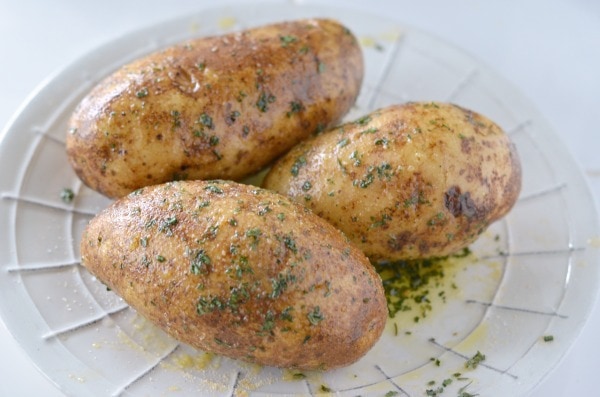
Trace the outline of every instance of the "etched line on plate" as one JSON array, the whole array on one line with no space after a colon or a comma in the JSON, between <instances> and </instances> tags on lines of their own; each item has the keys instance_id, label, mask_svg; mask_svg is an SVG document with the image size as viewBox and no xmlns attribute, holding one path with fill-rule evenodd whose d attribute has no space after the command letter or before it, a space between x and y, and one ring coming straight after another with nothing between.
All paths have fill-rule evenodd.
<instances>
[{"instance_id":1,"label":"etched line on plate","mask_svg":"<svg viewBox=\"0 0 600 397\"><path fill-rule=\"evenodd\" d=\"M529 195L519 197L519 198L517 202L518 203L538 198L556 193L561 191L567 187L567 183L560 183L562 184L555 185L540 191L528 194Z\"/></svg>"},{"instance_id":2,"label":"etched line on plate","mask_svg":"<svg viewBox=\"0 0 600 397\"><path fill-rule=\"evenodd\" d=\"M403 42L403 35L400 35L392 42L390 51L388 56L383 67L380 77L377 82L373 90L373 94L367 103L368 111L372 111L379 94L384 82L388 75L394 62L401 47L401 42Z\"/></svg>"},{"instance_id":3,"label":"etched line on plate","mask_svg":"<svg viewBox=\"0 0 600 397\"><path fill-rule=\"evenodd\" d=\"M97 214L89 210L75 208L73 207L68 207L64 206L54 203L35 198L23 197L13 195L6 193L2 193L0 196L3 200L10 200L28 203L53 209L68 212L79 214L81 215L94 216Z\"/></svg>"},{"instance_id":4,"label":"etched line on plate","mask_svg":"<svg viewBox=\"0 0 600 397\"><path fill-rule=\"evenodd\" d=\"M40 128L34 128L34 133L38 134L52 142L56 143L62 146L66 146L66 142L55 136L51 135L45 131Z\"/></svg>"},{"instance_id":5,"label":"etched line on plate","mask_svg":"<svg viewBox=\"0 0 600 397\"><path fill-rule=\"evenodd\" d=\"M306 379L305 382L308 392L311 397L314 397L315 395L313 391L310 383L308 379Z\"/></svg>"},{"instance_id":6,"label":"etched line on plate","mask_svg":"<svg viewBox=\"0 0 600 397\"><path fill-rule=\"evenodd\" d=\"M123 305L100 314L93 317L82 320L82 322L69 326L56 330L51 331L41 336L46 340L52 338L68 333L72 332L77 330L94 324L109 316L125 310L130 307L127 305Z\"/></svg>"},{"instance_id":7,"label":"etched line on plate","mask_svg":"<svg viewBox=\"0 0 600 397\"><path fill-rule=\"evenodd\" d=\"M375 367L386 379L388 381L399 391L405 395L405 396L410 397L410 394L407 392L394 381L377 363Z\"/></svg>"},{"instance_id":8,"label":"etched line on plate","mask_svg":"<svg viewBox=\"0 0 600 397\"><path fill-rule=\"evenodd\" d=\"M511 130L507 131L507 135L511 136L521 132L524 132L526 128L532 125L533 121L528 119L518 124L514 127Z\"/></svg>"},{"instance_id":9,"label":"etched line on plate","mask_svg":"<svg viewBox=\"0 0 600 397\"><path fill-rule=\"evenodd\" d=\"M80 265L80 261L72 261L74 262L54 263L31 263L23 265L9 265L5 267L8 272L24 272L37 271L58 269L72 267Z\"/></svg>"},{"instance_id":10,"label":"etched line on plate","mask_svg":"<svg viewBox=\"0 0 600 397\"><path fill-rule=\"evenodd\" d=\"M471 82L478 74L479 73L477 69L474 69L466 75L466 77L461 80L458 85L454 88L448 96L447 98L447 102L450 102L454 100Z\"/></svg>"},{"instance_id":11,"label":"etched line on plate","mask_svg":"<svg viewBox=\"0 0 600 397\"><path fill-rule=\"evenodd\" d=\"M358 386L347 388L339 389L334 392L343 393L350 392L356 390L362 389L383 383L384 382L389 382L394 383L395 386L400 387L396 385L392 379L392 377L387 374L377 365L374 367L385 377L381 380L379 380L368 383L364 383ZM399 390L403 392L406 396L410 397L410 394L401 388ZM402 373L393 377L398 377L406 374Z\"/></svg>"},{"instance_id":12,"label":"etched line on plate","mask_svg":"<svg viewBox=\"0 0 600 397\"><path fill-rule=\"evenodd\" d=\"M166 352L166 353L159 357L145 369L143 371L136 375L126 384L115 391L112 395L114 397L120 396L127 391L127 389L143 378L155 369L164 360L165 360L177 350L181 346L177 343L172 349Z\"/></svg>"},{"instance_id":13,"label":"etched line on plate","mask_svg":"<svg viewBox=\"0 0 600 397\"><path fill-rule=\"evenodd\" d=\"M445 351L453 354L462 358L467 361L471 358L453 349L445 346L437 342L434 338L429 338L429 342ZM516 380L516 379L520 378L518 376L506 371L490 365L483 362L479 362L478 365L489 369L503 375L506 375Z\"/></svg>"},{"instance_id":14,"label":"etched line on plate","mask_svg":"<svg viewBox=\"0 0 600 397\"><path fill-rule=\"evenodd\" d=\"M534 256L549 255L553 255L570 254L576 252L585 251L585 247L570 247L565 249L549 250L524 251L520 252L500 252L494 255L488 255L480 257L481 260L493 259L496 258L519 257Z\"/></svg>"},{"instance_id":15,"label":"etched line on plate","mask_svg":"<svg viewBox=\"0 0 600 397\"><path fill-rule=\"evenodd\" d=\"M501 309L539 315L555 317L563 319L568 319L568 316L552 311L549 312L536 310L510 306L503 305L499 305L491 302L480 301L472 299L467 299L469 300L464 301L469 304L478 304L483 306L497 308Z\"/></svg>"},{"instance_id":16,"label":"etched line on plate","mask_svg":"<svg viewBox=\"0 0 600 397\"><path fill-rule=\"evenodd\" d=\"M336 390L336 392L340 393L344 393L352 391L366 388L372 386L377 385L383 382L386 382L390 380L390 377L384 374L384 379L378 381L374 381L370 383L364 383L360 385L348 388L345 388Z\"/></svg>"},{"instance_id":17,"label":"etched line on plate","mask_svg":"<svg viewBox=\"0 0 600 397\"><path fill-rule=\"evenodd\" d=\"M235 375L233 382L231 394L228 396L233 397L236 395L236 391L238 387L242 372L241 371L237 371L237 372Z\"/></svg>"}]
</instances>

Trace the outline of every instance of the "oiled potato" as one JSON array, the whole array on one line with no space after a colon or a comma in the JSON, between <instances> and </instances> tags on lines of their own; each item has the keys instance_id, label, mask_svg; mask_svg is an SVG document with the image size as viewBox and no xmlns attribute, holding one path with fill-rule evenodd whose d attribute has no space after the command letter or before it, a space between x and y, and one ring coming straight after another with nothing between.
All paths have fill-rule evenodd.
<instances>
[{"instance_id":1,"label":"oiled potato","mask_svg":"<svg viewBox=\"0 0 600 397\"><path fill-rule=\"evenodd\" d=\"M483 116L452 104L436 103L410 103L381 109L350 123L338 127L300 144L276 163L264 180L263 187L285 194L302 203L340 229L374 261L381 261L445 256L469 245L488 225L506 214L516 201L521 185L520 163L514 146L499 126Z\"/></svg>"},{"instance_id":2,"label":"oiled potato","mask_svg":"<svg viewBox=\"0 0 600 397\"><path fill-rule=\"evenodd\" d=\"M239 180L258 171L307 136L338 121L354 103L363 79L363 57L356 39L348 29L333 20L313 19L270 25L232 34L193 40L147 56L124 66L96 86L82 101L72 115L67 136L67 151L70 162L77 174L89 187L113 198L120 197L140 187L181 179L224 179Z\"/></svg>"},{"instance_id":3,"label":"oiled potato","mask_svg":"<svg viewBox=\"0 0 600 397\"><path fill-rule=\"evenodd\" d=\"M266 365L307 369L329 369L349 364L363 356L380 337L387 318L387 308L381 280L363 253L348 242L341 232L303 207L282 196L253 186L221 181L181 181L145 188L119 200L91 221L83 234L81 245L82 264L140 313L179 340L203 350Z\"/></svg>"}]
</instances>

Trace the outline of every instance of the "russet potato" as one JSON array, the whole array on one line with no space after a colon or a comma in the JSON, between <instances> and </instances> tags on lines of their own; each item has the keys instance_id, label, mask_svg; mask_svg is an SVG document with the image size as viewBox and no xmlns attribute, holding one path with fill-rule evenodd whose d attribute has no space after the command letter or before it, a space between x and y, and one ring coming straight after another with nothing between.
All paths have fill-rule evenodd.
<instances>
[{"instance_id":1,"label":"russet potato","mask_svg":"<svg viewBox=\"0 0 600 397\"><path fill-rule=\"evenodd\" d=\"M388 313L381 279L362 252L348 242L341 232L305 208L280 195L253 186L221 181L180 181L144 188L118 200L90 221L83 234L81 244L82 264L142 315L177 339L194 347L234 358L277 367L324 370L347 365L361 358L378 340L386 323Z\"/></svg>"},{"instance_id":2,"label":"russet potato","mask_svg":"<svg viewBox=\"0 0 600 397\"><path fill-rule=\"evenodd\" d=\"M260 170L304 138L337 122L353 105L359 92L363 77L363 57L356 38L347 28L330 19L307 19L269 25L220 36L199 38L158 51L125 65L99 83L78 105L69 122L67 137L67 152L70 163L83 182L91 188L111 198L121 197L141 187L181 179L217 179L240 180Z\"/></svg>"},{"instance_id":3,"label":"russet potato","mask_svg":"<svg viewBox=\"0 0 600 397\"><path fill-rule=\"evenodd\" d=\"M266 177L262 186L285 195L306 206L341 230L374 261L404 260L445 256L469 245L493 222L505 215L517 200L521 185L521 170L516 148L498 125L482 115L452 104L431 102L427 103L410 103L383 108L352 122L339 126L301 143L276 162Z\"/></svg>"}]
</instances>

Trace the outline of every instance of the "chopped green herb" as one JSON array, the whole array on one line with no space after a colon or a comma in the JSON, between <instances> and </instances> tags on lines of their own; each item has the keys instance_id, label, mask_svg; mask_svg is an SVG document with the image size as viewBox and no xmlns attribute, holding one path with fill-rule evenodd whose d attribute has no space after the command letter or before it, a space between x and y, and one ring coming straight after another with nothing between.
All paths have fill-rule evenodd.
<instances>
[{"instance_id":1,"label":"chopped green herb","mask_svg":"<svg viewBox=\"0 0 600 397\"><path fill-rule=\"evenodd\" d=\"M147 255L143 255L141 262L145 267L149 267L150 263L151 265L151 260L149 259Z\"/></svg>"},{"instance_id":2,"label":"chopped green herb","mask_svg":"<svg viewBox=\"0 0 600 397\"><path fill-rule=\"evenodd\" d=\"M142 98L147 96L148 94L148 90L147 88L143 88L135 93L138 98Z\"/></svg>"},{"instance_id":3,"label":"chopped green herb","mask_svg":"<svg viewBox=\"0 0 600 397\"><path fill-rule=\"evenodd\" d=\"M319 61L318 65L317 70L319 74L324 73L326 69L326 65L323 62Z\"/></svg>"},{"instance_id":4,"label":"chopped green herb","mask_svg":"<svg viewBox=\"0 0 600 397\"><path fill-rule=\"evenodd\" d=\"M320 134L325 130L326 126L325 124L319 122L316 127L314 133L315 135L319 135Z\"/></svg>"},{"instance_id":5,"label":"chopped green herb","mask_svg":"<svg viewBox=\"0 0 600 397\"><path fill-rule=\"evenodd\" d=\"M265 319L262 326L261 331L269 331L273 329L275 325L275 314L270 309L265 315Z\"/></svg>"},{"instance_id":6,"label":"chopped green herb","mask_svg":"<svg viewBox=\"0 0 600 397\"><path fill-rule=\"evenodd\" d=\"M249 229L245 232L245 236L252 239L251 244L251 248L254 249L257 247L260 236L262 235L262 231L258 228L251 228L253 229Z\"/></svg>"},{"instance_id":7,"label":"chopped green herb","mask_svg":"<svg viewBox=\"0 0 600 397\"><path fill-rule=\"evenodd\" d=\"M67 203L71 203L73 200L75 196L75 195L72 189L68 188L63 188L60 194L60 197L63 202Z\"/></svg>"},{"instance_id":8,"label":"chopped green herb","mask_svg":"<svg viewBox=\"0 0 600 397\"><path fill-rule=\"evenodd\" d=\"M369 123L372 119L370 115L368 115L360 118L353 122L355 124L363 126Z\"/></svg>"},{"instance_id":9,"label":"chopped green herb","mask_svg":"<svg viewBox=\"0 0 600 397\"><path fill-rule=\"evenodd\" d=\"M298 252L295 242L295 240L290 236L285 236L283 239L285 246L289 249L295 254Z\"/></svg>"},{"instance_id":10,"label":"chopped green herb","mask_svg":"<svg viewBox=\"0 0 600 397\"><path fill-rule=\"evenodd\" d=\"M444 276L444 261L439 258L437 259L428 259L408 261L384 262L374 264L377 271L381 276L388 305L389 315L393 319L398 312L406 312L414 309L419 311L422 316L424 316L433 309L428 299L429 293L429 287L434 283L438 283ZM401 243L392 238L387 243L392 247Z\"/></svg>"},{"instance_id":11,"label":"chopped green herb","mask_svg":"<svg viewBox=\"0 0 600 397\"><path fill-rule=\"evenodd\" d=\"M305 165L306 165L306 158L303 156L299 156L294 163L291 168L291 174L294 176L298 176L299 172L299 169Z\"/></svg>"},{"instance_id":12,"label":"chopped green herb","mask_svg":"<svg viewBox=\"0 0 600 397\"><path fill-rule=\"evenodd\" d=\"M486 356L479 351L476 351L478 352L465 363L465 368L469 368L474 369L483 361L486 359Z\"/></svg>"},{"instance_id":13,"label":"chopped green herb","mask_svg":"<svg viewBox=\"0 0 600 397\"><path fill-rule=\"evenodd\" d=\"M361 158L362 156L356 150L352 152L350 156L350 159L354 160L354 166L360 166L362 162L361 163Z\"/></svg>"},{"instance_id":14,"label":"chopped green herb","mask_svg":"<svg viewBox=\"0 0 600 397\"><path fill-rule=\"evenodd\" d=\"M225 342L220 339L215 337L214 339L217 344L231 348L234 345Z\"/></svg>"},{"instance_id":15,"label":"chopped green herb","mask_svg":"<svg viewBox=\"0 0 600 397\"><path fill-rule=\"evenodd\" d=\"M181 127L180 112L176 110L172 110L174 111L171 111L172 121L172 127L173 129Z\"/></svg>"},{"instance_id":16,"label":"chopped green herb","mask_svg":"<svg viewBox=\"0 0 600 397\"><path fill-rule=\"evenodd\" d=\"M372 134L377 132L379 130L376 128L372 127L370 128L369 128L360 132L361 135L368 134Z\"/></svg>"},{"instance_id":17,"label":"chopped green herb","mask_svg":"<svg viewBox=\"0 0 600 397\"><path fill-rule=\"evenodd\" d=\"M382 162L381 165L375 167L375 169L380 180L384 179L389 181L394 174L392 167L389 163L385 162Z\"/></svg>"},{"instance_id":18,"label":"chopped green herb","mask_svg":"<svg viewBox=\"0 0 600 397\"><path fill-rule=\"evenodd\" d=\"M391 215L387 214L388 213L383 213L380 220L376 218L372 217L371 216L371 220L374 221L371 225L370 228L374 228L385 227L392 219Z\"/></svg>"},{"instance_id":19,"label":"chopped green herb","mask_svg":"<svg viewBox=\"0 0 600 397\"><path fill-rule=\"evenodd\" d=\"M545 335L543 338L544 342L550 342L554 340L554 336L552 335Z\"/></svg>"},{"instance_id":20,"label":"chopped green herb","mask_svg":"<svg viewBox=\"0 0 600 397\"><path fill-rule=\"evenodd\" d=\"M197 313L200 315L202 315L213 312L216 310L224 310L225 306L218 297L207 297L201 296L198 300L196 307Z\"/></svg>"},{"instance_id":21,"label":"chopped green herb","mask_svg":"<svg viewBox=\"0 0 600 397\"><path fill-rule=\"evenodd\" d=\"M337 143L338 148L339 147L342 148L346 146L347 146L350 141L347 137L342 139Z\"/></svg>"},{"instance_id":22,"label":"chopped green herb","mask_svg":"<svg viewBox=\"0 0 600 397\"><path fill-rule=\"evenodd\" d=\"M280 319L291 322L293 321L293 317L290 312L294 309L293 308L292 306L289 306L281 312L280 317Z\"/></svg>"},{"instance_id":23,"label":"chopped green herb","mask_svg":"<svg viewBox=\"0 0 600 397\"><path fill-rule=\"evenodd\" d=\"M287 117L291 117L293 114L298 113L303 110L304 110L304 107L302 103L297 101L293 101L291 102L290 103L290 110L286 113Z\"/></svg>"},{"instance_id":24,"label":"chopped green herb","mask_svg":"<svg viewBox=\"0 0 600 397\"><path fill-rule=\"evenodd\" d=\"M191 266L191 270L192 274L196 275L203 274L208 274L211 262L210 258L203 249L199 249L190 259Z\"/></svg>"},{"instance_id":25,"label":"chopped green herb","mask_svg":"<svg viewBox=\"0 0 600 397\"><path fill-rule=\"evenodd\" d=\"M260 95L256 103L257 108L263 113L268 111L268 105L271 103L275 102L276 98L275 96L271 94L267 94L267 93L263 91Z\"/></svg>"},{"instance_id":26,"label":"chopped green herb","mask_svg":"<svg viewBox=\"0 0 600 397\"><path fill-rule=\"evenodd\" d=\"M368 173L362 180L354 180L353 183L354 186L358 186L361 188L366 188L371 184L372 184L374 180L374 176L372 173Z\"/></svg>"},{"instance_id":27,"label":"chopped green herb","mask_svg":"<svg viewBox=\"0 0 600 397\"><path fill-rule=\"evenodd\" d=\"M241 114L238 110L231 112L226 120L226 121L228 125L232 124L239 118Z\"/></svg>"},{"instance_id":28,"label":"chopped green herb","mask_svg":"<svg viewBox=\"0 0 600 397\"><path fill-rule=\"evenodd\" d=\"M161 222L158 228L158 231L164 233L168 236L172 236L173 235L173 231L171 227L177 224L178 221L176 217L173 216L166 219Z\"/></svg>"},{"instance_id":29,"label":"chopped green herb","mask_svg":"<svg viewBox=\"0 0 600 397\"><path fill-rule=\"evenodd\" d=\"M435 389L427 389L426 392L426 396L435 397L436 397L442 394L444 390L444 388L440 386L441 387L439 387Z\"/></svg>"},{"instance_id":30,"label":"chopped green herb","mask_svg":"<svg viewBox=\"0 0 600 397\"><path fill-rule=\"evenodd\" d=\"M296 282L296 276L289 274L284 275L280 273L277 278L271 279L272 287L272 291L270 295L271 298L274 299L280 296L287 288L290 282Z\"/></svg>"},{"instance_id":31,"label":"chopped green herb","mask_svg":"<svg viewBox=\"0 0 600 397\"><path fill-rule=\"evenodd\" d=\"M204 189L204 190L217 194L222 194L224 193L222 189L215 185L207 185Z\"/></svg>"},{"instance_id":32,"label":"chopped green herb","mask_svg":"<svg viewBox=\"0 0 600 397\"><path fill-rule=\"evenodd\" d=\"M386 149L389 143L388 139L384 138L378 138L380 139L376 139L374 143L378 146L382 146Z\"/></svg>"},{"instance_id":33,"label":"chopped green herb","mask_svg":"<svg viewBox=\"0 0 600 397\"><path fill-rule=\"evenodd\" d=\"M268 204L264 204L264 202L260 208L259 207L258 214L259 216L263 216L272 211Z\"/></svg>"},{"instance_id":34,"label":"chopped green herb","mask_svg":"<svg viewBox=\"0 0 600 397\"><path fill-rule=\"evenodd\" d=\"M290 35L286 35L284 36L280 36L280 40L282 48L283 47L287 47L288 45L297 41L297 38L294 36Z\"/></svg>"},{"instance_id":35,"label":"chopped green herb","mask_svg":"<svg viewBox=\"0 0 600 397\"><path fill-rule=\"evenodd\" d=\"M441 361L437 358L432 357L431 359L430 357L430 361L434 363L435 365L439 367L441 365Z\"/></svg>"},{"instance_id":36,"label":"chopped green herb","mask_svg":"<svg viewBox=\"0 0 600 397\"><path fill-rule=\"evenodd\" d=\"M157 255L156 258L157 261L160 262L165 262L166 258L165 257L161 255Z\"/></svg>"},{"instance_id":37,"label":"chopped green herb","mask_svg":"<svg viewBox=\"0 0 600 397\"><path fill-rule=\"evenodd\" d=\"M312 325L317 325L322 321L324 320L324 316L322 312L320 311L320 307L316 305L312 312L308 313L307 317L309 321Z\"/></svg>"},{"instance_id":38,"label":"chopped green herb","mask_svg":"<svg viewBox=\"0 0 600 397\"><path fill-rule=\"evenodd\" d=\"M206 113L202 113L199 118L199 122L204 126L210 129L214 129L214 126L212 118L207 114Z\"/></svg>"}]
</instances>

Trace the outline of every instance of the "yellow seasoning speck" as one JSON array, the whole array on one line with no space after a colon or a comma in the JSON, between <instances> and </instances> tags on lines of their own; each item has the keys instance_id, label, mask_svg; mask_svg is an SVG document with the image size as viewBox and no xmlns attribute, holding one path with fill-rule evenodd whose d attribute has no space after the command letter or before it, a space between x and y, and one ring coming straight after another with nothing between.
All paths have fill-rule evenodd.
<instances>
[{"instance_id":1,"label":"yellow seasoning speck","mask_svg":"<svg viewBox=\"0 0 600 397\"><path fill-rule=\"evenodd\" d=\"M231 17L223 17L219 19L218 24L219 28L224 30L232 28L234 25L235 27L236 22L235 18Z\"/></svg>"}]
</instances>

